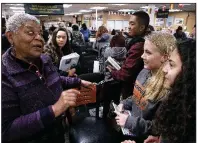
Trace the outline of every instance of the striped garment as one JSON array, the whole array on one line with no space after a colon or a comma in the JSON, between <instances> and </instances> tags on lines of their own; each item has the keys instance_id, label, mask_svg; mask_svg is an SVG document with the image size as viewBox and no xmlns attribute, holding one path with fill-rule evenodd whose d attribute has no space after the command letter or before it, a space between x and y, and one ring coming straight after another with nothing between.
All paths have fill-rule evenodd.
<instances>
[{"instance_id":1,"label":"striped garment","mask_svg":"<svg viewBox=\"0 0 198 143\"><path fill-rule=\"evenodd\" d=\"M120 60L124 60L126 57L127 51L125 47L109 47L105 49L104 56L106 58L110 57L109 56L119 61Z\"/></svg>"},{"instance_id":2,"label":"striped garment","mask_svg":"<svg viewBox=\"0 0 198 143\"><path fill-rule=\"evenodd\" d=\"M34 69L28 68L30 65L20 60L15 58L11 53L12 48L9 48L2 57L2 134L3 142L16 142L24 143L32 142L30 143L47 142L57 142L64 143L64 131L61 123L61 119L55 118L54 114L52 110L52 105L59 99L60 95L64 88L70 88L79 86L81 81L79 78L72 78L59 76L49 57L45 55L41 55L42 71L41 71L43 79L42 81Z\"/></svg>"}]
</instances>

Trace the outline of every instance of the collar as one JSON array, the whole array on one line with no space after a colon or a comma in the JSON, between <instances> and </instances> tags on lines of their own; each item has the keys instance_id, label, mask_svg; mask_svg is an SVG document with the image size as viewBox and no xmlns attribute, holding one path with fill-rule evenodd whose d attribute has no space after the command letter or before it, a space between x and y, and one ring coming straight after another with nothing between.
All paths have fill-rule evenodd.
<instances>
[{"instance_id":1,"label":"collar","mask_svg":"<svg viewBox=\"0 0 198 143\"><path fill-rule=\"evenodd\" d=\"M12 75L27 71L29 66L29 64L24 62L24 61L17 59L13 56L11 54L12 47L10 48L3 54L2 59L2 64L6 67L8 74ZM41 57L41 62L44 68L44 66L47 62L48 64L49 58L45 55L41 54L40 59Z\"/></svg>"}]
</instances>

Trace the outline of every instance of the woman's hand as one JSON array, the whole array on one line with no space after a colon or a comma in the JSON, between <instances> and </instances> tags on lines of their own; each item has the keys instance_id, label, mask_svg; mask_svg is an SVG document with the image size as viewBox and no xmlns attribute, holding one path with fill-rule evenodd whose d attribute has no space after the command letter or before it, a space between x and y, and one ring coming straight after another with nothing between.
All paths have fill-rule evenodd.
<instances>
[{"instance_id":1,"label":"woman's hand","mask_svg":"<svg viewBox=\"0 0 198 143\"><path fill-rule=\"evenodd\" d=\"M113 69L113 67L109 65L105 68L107 68L110 73Z\"/></svg>"},{"instance_id":2,"label":"woman's hand","mask_svg":"<svg viewBox=\"0 0 198 143\"><path fill-rule=\"evenodd\" d=\"M121 102L117 107L117 108L119 112L123 111L123 104Z\"/></svg>"},{"instance_id":3,"label":"woman's hand","mask_svg":"<svg viewBox=\"0 0 198 143\"><path fill-rule=\"evenodd\" d=\"M80 95L80 92L74 89L68 89L70 90L63 91L60 96L59 100L53 105L52 104L52 109L55 115L55 117L59 116L60 115L65 111L69 108L67 107L74 107L76 104L76 100L78 95Z\"/></svg>"},{"instance_id":4,"label":"woman's hand","mask_svg":"<svg viewBox=\"0 0 198 143\"><path fill-rule=\"evenodd\" d=\"M120 143L137 143L135 141L127 140L124 141Z\"/></svg>"},{"instance_id":5,"label":"woman's hand","mask_svg":"<svg viewBox=\"0 0 198 143\"><path fill-rule=\"evenodd\" d=\"M76 73L76 69L74 68L71 69L66 72L68 72L68 76L71 77L76 76L74 77L78 76L74 73Z\"/></svg>"},{"instance_id":6,"label":"woman's hand","mask_svg":"<svg viewBox=\"0 0 198 143\"><path fill-rule=\"evenodd\" d=\"M92 84L94 84L88 81L82 80L81 81L81 86L86 87L88 87Z\"/></svg>"},{"instance_id":7,"label":"woman's hand","mask_svg":"<svg viewBox=\"0 0 198 143\"><path fill-rule=\"evenodd\" d=\"M114 112L118 115L115 117L116 121L116 122L119 126L124 127L127 119L129 115L127 114L122 113L115 111Z\"/></svg>"},{"instance_id":8,"label":"woman's hand","mask_svg":"<svg viewBox=\"0 0 198 143\"><path fill-rule=\"evenodd\" d=\"M159 137L158 136L154 136L151 135L149 136L148 137L145 141L144 139L144 143L159 143Z\"/></svg>"}]
</instances>

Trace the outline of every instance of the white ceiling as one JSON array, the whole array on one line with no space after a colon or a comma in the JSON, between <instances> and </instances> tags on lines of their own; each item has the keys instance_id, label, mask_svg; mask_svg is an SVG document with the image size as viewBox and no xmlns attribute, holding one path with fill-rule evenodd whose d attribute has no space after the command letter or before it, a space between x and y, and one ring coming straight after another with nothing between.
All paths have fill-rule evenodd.
<instances>
[{"instance_id":1,"label":"white ceiling","mask_svg":"<svg viewBox=\"0 0 198 143\"><path fill-rule=\"evenodd\" d=\"M108 4L109 3L101 4L90 4L86 3L88 4L72 4L72 6L68 8L64 8L64 13L66 14L79 12L79 10L88 10L92 7L98 6L107 7L109 7L103 11L117 11L121 9L130 9L139 10L140 8L140 7L149 5L148 3L146 4L140 3L142 4L128 4L120 6L116 5ZM9 8L11 7L24 7L23 5L21 6L16 4L12 5L10 5L2 4L2 14L5 15L12 15L14 14L12 9ZM196 11L196 4L194 3L190 5L184 5L184 7L180 9L184 11ZM165 4L161 3L162 4L153 4L157 7L160 8L165 5L166 5L166 8L170 8L170 2L169 4ZM178 5L179 4L174 4L174 9L179 9L179 8Z\"/></svg>"}]
</instances>

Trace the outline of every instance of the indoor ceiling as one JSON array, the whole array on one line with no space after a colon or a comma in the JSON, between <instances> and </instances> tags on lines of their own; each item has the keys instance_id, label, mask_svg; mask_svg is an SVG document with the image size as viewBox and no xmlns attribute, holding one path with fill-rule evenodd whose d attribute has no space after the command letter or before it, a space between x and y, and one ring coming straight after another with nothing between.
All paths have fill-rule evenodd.
<instances>
[{"instance_id":1,"label":"indoor ceiling","mask_svg":"<svg viewBox=\"0 0 198 143\"><path fill-rule=\"evenodd\" d=\"M81 10L90 10L91 7L99 7L97 6L104 7L108 7L102 11L117 11L121 9L128 9L139 10L142 8L140 7L151 5L147 3L147 4L142 3L140 4L135 3L135 4L118 5L108 4L109 3L103 4L90 4L86 3L88 4L71 4L73 5L67 8L64 8L64 13L66 14L73 13L77 13ZM24 7L24 5L22 4L11 4L13 5L7 4L2 4L2 12L3 16L8 15L12 15L15 13L13 12L24 10L20 7ZM196 5L195 3L187 4L185 5L181 8L177 2L177 4L175 3L173 7L173 9L181 9L183 11L196 11ZM161 7L166 6L166 8L170 8L170 4L161 3L159 4L153 4L158 8L163 8ZM10 9L10 7L19 7L22 9ZM95 10L93 10L91 11L95 12ZM99 11L101 11L100 9Z\"/></svg>"}]
</instances>

